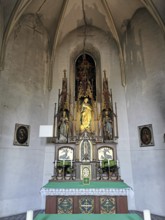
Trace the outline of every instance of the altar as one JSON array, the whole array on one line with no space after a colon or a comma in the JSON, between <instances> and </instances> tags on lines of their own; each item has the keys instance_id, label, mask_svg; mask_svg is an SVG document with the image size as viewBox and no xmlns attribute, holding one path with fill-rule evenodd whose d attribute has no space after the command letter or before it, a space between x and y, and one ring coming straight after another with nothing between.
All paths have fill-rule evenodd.
<instances>
[{"instance_id":1,"label":"altar","mask_svg":"<svg viewBox=\"0 0 165 220\"><path fill-rule=\"evenodd\" d=\"M94 213L103 214L128 213L127 199L127 195L131 194L131 189L128 185L121 181L108 182L108 181L101 182L97 181L92 181L87 185L82 182L72 181L65 181L63 182L50 182L43 186L41 190L41 194L46 197L46 202L45 213L50 214L76 214L74 213L89 214Z\"/></svg>"},{"instance_id":2,"label":"altar","mask_svg":"<svg viewBox=\"0 0 165 220\"><path fill-rule=\"evenodd\" d=\"M75 62L75 71L73 79L75 86L70 82L68 86L68 80L66 74L66 70L64 70L64 76L62 80L62 90L59 89L58 102L54 109L53 134L51 141L55 144L54 153L54 173L49 181L41 190L41 194L46 196L45 213L50 214L105 214L128 213L127 195L131 192L131 188L121 179L120 170L120 162L117 154L118 134L117 105L113 103L112 91L109 87L105 70L101 81L96 74L96 64L92 56L88 54L81 54Z\"/></svg>"}]
</instances>

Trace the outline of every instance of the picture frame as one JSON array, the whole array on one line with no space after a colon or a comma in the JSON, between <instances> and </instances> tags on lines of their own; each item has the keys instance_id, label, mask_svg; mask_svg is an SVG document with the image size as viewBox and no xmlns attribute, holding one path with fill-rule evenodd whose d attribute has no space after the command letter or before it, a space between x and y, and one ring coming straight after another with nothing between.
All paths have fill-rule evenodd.
<instances>
[{"instance_id":1,"label":"picture frame","mask_svg":"<svg viewBox=\"0 0 165 220\"><path fill-rule=\"evenodd\" d=\"M113 160L114 158L114 153L112 148L110 147L104 146L98 149L98 159L99 161L103 160L107 160L105 159L109 160Z\"/></svg>"},{"instance_id":2,"label":"picture frame","mask_svg":"<svg viewBox=\"0 0 165 220\"><path fill-rule=\"evenodd\" d=\"M145 147L152 146L156 145L154 144L154 140L153 131L152 124L150 124L146 125L138 126L139 133L140 147Z\"/></svg>"},{"instance_id":3,"label":"picture frame","mask_svg":"<svg viewBox=\"0 0 165 220\"><path fill-rule=\"evenodd\" d=\"M84 182L82 183L89 184L90 183L91 177L91 165L87 164L83 165L81 165L81 172L80 173L81 177L79 178Z\"/></svg>"},{"instance_id":4,"label":"picture frame","mask_svg":"<svg viewBox=\"0 0 165 220\"><path fill-rule=\"evenodd\" d=\"M73 154L74 152L72 148L68 147L61 147L58 151L58 159L61 160L70 160L71 161L72 160L73 162Z\"/></svg>"},{"instance_id":5,"label":"picture frame","mask_svg":"<svg viewBox=\"0 0 165 220\"><path fill-rule=\"evenodd\" d=\"M17 123L15 124L14 139L13 143L14 145L23 146L29 146L30 136L30 125L19 124Z\"/></svg>"}]
</instances>

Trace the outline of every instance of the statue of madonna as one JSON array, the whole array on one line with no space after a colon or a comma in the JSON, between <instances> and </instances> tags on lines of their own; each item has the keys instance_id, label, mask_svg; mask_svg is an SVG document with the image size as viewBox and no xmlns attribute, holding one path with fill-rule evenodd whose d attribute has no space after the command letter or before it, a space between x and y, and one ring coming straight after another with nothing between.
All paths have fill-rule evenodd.
<instances>
[{"instance_id":1,"label":"statue of madonna","mask_svg":"<svg viewBox=\"0 0 165 220\"><path fill-rule=\"evenodd\" d=\"M82 104L81 113L81 122L80 129L82 133L84 130L90 131L91 129L91 124L92 112L91 114L92 110L91 106L88 102L88 98L86 97L83 102Z\"/></svg>"}]
</instances>

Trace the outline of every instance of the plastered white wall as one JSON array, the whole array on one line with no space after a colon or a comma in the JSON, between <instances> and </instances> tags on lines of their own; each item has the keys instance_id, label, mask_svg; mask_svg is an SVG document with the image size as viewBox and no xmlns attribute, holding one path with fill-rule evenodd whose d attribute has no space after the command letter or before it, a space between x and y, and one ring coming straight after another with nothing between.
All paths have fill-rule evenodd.
<instances>
[{"instance_id":1,"label":"plastered white wall","mask_svg":"<svg viewBox=\"0 0 165 220\"><path fill-rule=\"evenodd\" d=\"M41 208L41 197L39 192L43 182L43 176L45 152L45 140L39 138L39 124L47 124L47 113L48 93L45 88L45 82L46 78L45 73L45 57L47 40L44 35L35 32L27 27L27 21L22 23L20 28L14 30L7 44L4 69L0 74L0 174L1 178L0 185L0 216L7 216L19 213L25 212L30 209L35 210ZM13 145L15 123L30 125L30 143L28 147Z\"/></svg>"},{"instance_id":2,"label":"plastered white wall","mask_svg":"<svg viewBox=\"0 0 165 220\"><path fill-rule=\"evenodd\" d=\"M164 175L165 171L165 143L164 139L165 127L165 91L164 87L165 81L165 42L163 34L159 27L150 15L143 9L141 9L136 14L132 19L132 20L126 34L126 65L127 75L126 100L128 113L128 117L131 151L131 158L133 171L134 189L135 194L136 210L141 211L148 208L152 213L164 216L165 212L164 206L165 202L165 179ZM148 124L152 124L153 128L154 139L155 145L148 147L140 147L139 144L138 125L139 126Z\"/></svg>"}]
</instances>

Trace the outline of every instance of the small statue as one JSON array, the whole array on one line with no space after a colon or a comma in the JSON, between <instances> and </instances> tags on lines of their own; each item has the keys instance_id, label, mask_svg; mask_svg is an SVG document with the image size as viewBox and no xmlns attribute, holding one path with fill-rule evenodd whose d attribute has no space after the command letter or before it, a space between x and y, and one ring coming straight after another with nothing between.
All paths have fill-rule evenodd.
<instances>
[{"instance_id":1,"label":"small statue","mask_svg":"<svg viewBox=\"0 0 165 220\"><path fill-rule=\"evenodd\" d=\"M104 138L106 140L112 140L113 139L112 130L113 130L112 127L112 120L109 115L109 111L107 109L105 112L105 115L103 119L103 124Z\"/></svg>"},{"instance_id":2,"label":"small statue","mask_svg":"<svg viewBox=\"0 0 165 220\"><path fill-rule=\"evenodd\" d=\"M67 116L66 111L63 111L62 116L60 119L59 124L59 131L60 135L59 136L59 140L63 141L67 141L69 129L69 121Z\"/></svg>"},{"instance_id":3,"label":"small statue","mask_svg":"<svg viewBox=\"0 0 165 220\"><path fill-rule=\"evenodd\" d=\"M88 140L84 140L83 143L83 160L89 160L90 158L90 146Z\"/></svg>"}]
</instances>

